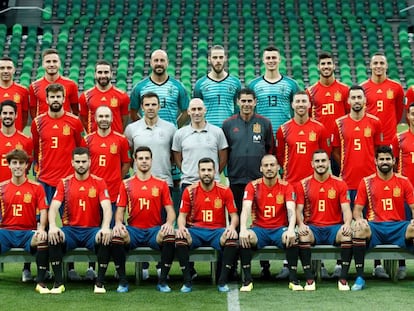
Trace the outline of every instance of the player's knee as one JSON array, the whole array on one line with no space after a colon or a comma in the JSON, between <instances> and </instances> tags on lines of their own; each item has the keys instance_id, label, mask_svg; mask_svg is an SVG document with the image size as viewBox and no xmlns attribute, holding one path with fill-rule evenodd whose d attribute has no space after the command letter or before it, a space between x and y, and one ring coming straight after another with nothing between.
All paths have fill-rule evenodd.
<instances>
[{"instance_id":1,"label":"player's knee","mask_svg":"<svg viewBox=\"0 0 414 311\"><path fill-rule=\"evenodd\" d=\"M123 238L122 237L115 236L111 238L113 239L112 240L111 242L114 246L123 245L125 244L125 242Z\"/></svg>"},{"instance_id":2,"label":"player's knee","mask_svg":"<svg viewBox=\"0 0 414 311\"><path fill-rule=\"evenodd\" d=\"M170 243L175 243L176 239L175 240L175 235L165 235L162 240L163 245L164 244L168 243L172 244Z\"/></svg>"}]
</instances>

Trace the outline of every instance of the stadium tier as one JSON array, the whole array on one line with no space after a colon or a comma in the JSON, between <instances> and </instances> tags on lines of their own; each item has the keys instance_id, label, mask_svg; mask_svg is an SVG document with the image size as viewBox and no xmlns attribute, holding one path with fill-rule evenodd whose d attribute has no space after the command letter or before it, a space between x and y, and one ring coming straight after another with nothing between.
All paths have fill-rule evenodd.
<instances>
[{"instance_id":1,"label":"stadium tier","mask_svg":"<svg viewBox=\"0 0 414 311\"><path fill-rule=\"evenodd\" d=\"M42 14L40 28L19 23L8 29L5 24L0 25L0 51L3 55L12 57L17 65L16 79L25 85L43 74L41 66L41 51L46 48L53 47L58 49L62 59L63 74L77 81L81 91L93 86L93 67L97 59L103 58L113 62L117 86L128 91L149 72L149 56L152 50L159 48L165 49L168 53L170 61L169 73L182 81L187 89L191 90L196 80L208 71L207 52L212 44L222 44L229 52L229 73L239 76L242 83L247 83L262 72L261 53L267 45L273 44L280 48L283 58L281 72L293 76L302 88L318 81L317 54L321 49L331 51L338 61L335 75L346 84L359 83L367 79L370 55L379 50L384 51L388 59L390 77L401 82L404 87L414 84L413 43L408 38L406 12L399 12L408 5L408 1L396 0L381 0L377 1L359 0L342 1L328 0L295 1L291 0L156 0L152 1L82 0L45 0L42 7L47 11Z\"/></svg>"}]
</instances>

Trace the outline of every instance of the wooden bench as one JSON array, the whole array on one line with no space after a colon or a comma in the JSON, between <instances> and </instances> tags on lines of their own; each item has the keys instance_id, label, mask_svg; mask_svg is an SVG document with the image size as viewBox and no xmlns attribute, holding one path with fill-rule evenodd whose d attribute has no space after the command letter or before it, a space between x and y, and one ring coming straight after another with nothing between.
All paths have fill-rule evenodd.
<instances>
[{"instance_id":1,"label":"wooden bench","mask_svg":"<svg viewBox=\"0 0 414 311\"><path fill-rule=\"evenodd\" d=\"M141 282L142 276L141 274L143 262L159 262L161 259L161 253L148 247L141 247L131 250L127 253L127 262L135 262L135 275L136 283L138 284ZM190 261L197 262L210 262L210 272L213 285L216 283L216 277L218 257L218 251L211 247L200 247L190 251Z\"/></svg>"},{"instance_id":2,"label":"wooden bench","mask_svg":"<svg viewBox=\"0 0 414 311\"><path fill-rule=\"evenodd\" d=\"M365 260L384 259L384 269L390 274L390 278L394 281L397 281L398 260L414 259L414 254L406 249L393 245L379 245L374 248L368 250L365 256ZM321 260L335 260L340 259L340 247L329 245L318 245L313 247L312 248L312 264L316 273L318 282L321 278ZM283 249L280 249L275 246L267 246L262 249L253 252L252 260L285 260L285 253Z\"/></svg>"}]
</instances>

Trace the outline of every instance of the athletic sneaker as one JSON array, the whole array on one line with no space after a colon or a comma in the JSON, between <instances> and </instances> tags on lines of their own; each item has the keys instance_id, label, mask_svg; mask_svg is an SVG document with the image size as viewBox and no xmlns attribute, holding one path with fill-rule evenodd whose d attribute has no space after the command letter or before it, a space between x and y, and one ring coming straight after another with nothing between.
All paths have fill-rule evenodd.
<instances>
[{"instance_id":1,"label":"athletic sneaker","mask_svg":"<svg viewBox=\"0 0 414 311\"><path fill-rule=\"evenodd\" d=\"M327 267L321 267L321 272L320 270L321 274L321 278L324 279L329 279L330 277L328 272L326 268Z\"/></svg>"},{"instance_id":2,"label":"athletic sneaker","mask_svg":"<svg viewBox=\"0 0 414 311\"><path fill-rule=\"evenodd\" d=\"M386 272L384 268L380 265L379 265L375 267L373 271L373 276L377 277L378 278L388 279L389 277L389 276Z\"/></svg>"},{"instance_id":3,"label":"athletic sneaker","mask_svg":"<svg viewBox=\"0 0 414 311\"><path fill-rule=\"evenodd\" d=\"M346 280L342 279L343 280L338 280L338 290L341 291L349 291L350 289L348 282Z\"/></svg>"},{"instance_id":4,"label":"athletic sneaker","mask_svg":"<svg viewBox=\"0 0 414 311\"><path fill-rule=\"evenodd\" d=\"M289 271L288 267L283 266L280 272L276 275L276 279L287 279L289 276Z\"/></svg>"},{"instance_id":5,"label":"athletic sneaker","mask_svg":"<svg viewBox=\"0 0 414 311\"><path fill-rule=\"evenodd\" d=\"M142 269L142 280L144 280L144 281L149 279L149 269Z\"/></svg>"},{"instance_id":6,"label":"athletic sneaker","mask_svg":"<svg viewBox=\"0 0 414 311\"><path fill-rule=\"evenodd\" d=\"M128 284L121 285L121 283L117 288L117 290L115 290L119 293L127 293L129 290Z\"/></svg>"},{"instance_id":7,"label":"athletic sneaker","mask_svg":"<svg viewBox=\"0 0 414 311\"><path fill-rule=\"evenodd\" d=\"M398 280L402 280L406 278L407 274L406 270L406 266L400 266L398 269L397 274L397 278Z\"/></svg>"},{"instance_id":8,"label":"athletic sneaker","mask_svg":"<svg viewBox=\"0 0 414 311\"><path fill-rule=\"evenodd\" d=\"M50 290L43 284L44 285L38 284L37 283L35 290L37 292L41 294L49 294L50 292Z\"/></svg>"},{"instance_id":9,"label":"athletic sneaker","mask_svg":"<svg viewBox=\"0 0 414 311\"><path fill-rule=\"evenodd\" d=\"M33 281L33 278L31 274L31 271L27 269L24 269L22 272L22 282L29 282Z\"/></svg>"},{"instance_id":10,"label":"athletic sneaker","mask_svg":"<svg viewBox=\"0 0 414 311\"><path fill-rule=\"evenodd\" d=\"M351 288L352 291L359 291L365 288L366 284L364 279L362 277L358 276L356 279L355 283Z\"/></svg>"},{"instance_id":11,"label":"athletic sneaker","mask_svg":"<svg viewBox=\"0 0 414 311\"><path fill-rule=\"evenodd\" d=\"M230 290L230 289L227 284L223 284L225 285L218 285L217 289L218 289L219 292L229 292Z\"/></svg>"},{"instance_id":12,"label":"athletic sneaker","mask_svg":"<svg viewBox=\"0 0 414 311\"><path fill-rule=\"evenodd\" d=\"M185 285L185 284L181 287L180 292L183 293L187 293L192 292L192 286L190 285Z\"/></svg>"},{"instance_id":13,"label":"athletic sneaker","mask_svg":"<svg viewBox=\"0 0 414 311\"><path fill-rule=\"evenodd\" d=\"M163 293L167 293L171 292L171 288L166 284L157 284L156 289L161 292Z\"/></svg>"},{"instance_id":14,"label":"athletic sneaker","mask_svg":"<svg viewBox=\"0 0 414 311\"><path fill-rule=\"evenodd\" d=\"M302 291L305 289L298 283L300 282L296 281L294 282L290 282L289 285L289 289L291 289L293 291Z\"/></svg>"},{"instance_id":15,"label":"athletic sneaker","mask_svg":"<svg viewBox=\"0 0 414 311\"><path fill-rule=\"evenodd\" d=\"M307 280L307 281L304 288L305 291L315 291L316 289L316 282L313 280Z\"/></svg>"},{"instance_id":16,"label":"athletic sneaker","mask_svg":"<svg viewBox=\"0 0 414 311\"><path fill-rule=\"evenodd\" d=\"M64 292L65 292L65 286L62 284L56 287L55 285L50 291L50 293L53 294L60 294Z\"/></svg>"},{"instance_id":17,"label":"athletic sneaker","mask_svg":"<svg viewBox=\"0 0 414 311\"><path fill-rule=\"evenodd\" d=\"M72 269L68 271L68 279L72 281L80 281L82 279L78 273L73 269Z\"/></svg>"},{"instance_id":18,"label":"athletic sneaker","mask_svg":"<svg viewBox=\"0 0 414 311\"><path fill-rule=\"evenodd\" d=\"M94 293L97 294L102 294L106 293L106 290L104 286L102 285L98 286L100 285L95 284L94 289Z\"/></svg>"},{"instance_id":19,"label":"athletic sneaker","mask_svg":"<svg viewBox=\"0 0 414 311\"><path fill-rule=\"evenodd\" d=\"M332 278L339 278L341 275L342 269L341 265L335 265L334 271L332 275Z\"/></svg>"},{"instance_id":20,"label":"athletic sneaker","mask_svg":"<svg viewBox=\"0 0 414 311\"><path fill-rule=\"evenodd\" d=\"M92 281L96 279L97 277L97 275L93 268L89 267L86 272L85 277L86 280L88 280Z\"/></svg>"},{"instance_id":21,"label":"athletic sneaker","mask_svg":"<svg viewBox=\"0 0 414 311\"><path fill-rule=\"evenodd\" d=\"M246 285L244 285L240 288L240 292L251 292L253 288L253 283L251 282Z\"/></svg>"}]
</instances>

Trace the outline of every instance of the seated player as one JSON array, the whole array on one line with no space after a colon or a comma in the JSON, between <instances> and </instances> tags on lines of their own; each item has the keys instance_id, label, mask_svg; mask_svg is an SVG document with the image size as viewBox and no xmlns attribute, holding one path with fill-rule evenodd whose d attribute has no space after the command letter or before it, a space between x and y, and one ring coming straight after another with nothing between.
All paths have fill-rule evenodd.
<instances>
[{"instance_id":1,"label":"seated player","mask_svg":"<svg viewBox=\"0 0 414 311\"><path fill-rule=\"evenodd\" d=\"M297 187L298 196L297 201L297 218L299 238L299 252L306 279L305 291L312 291L316 290L316 284L311 269L311 245L327 244L332 245L340 245L341 249L342 268L338 283L338 288L341 292L350 290L347 280L349 268L352 257L352 233L351 229L352 213L350 208L348 190L346 183L341 179L334 176L330 173L330 161L328 155L325 150L318 150L313 153L311 165L314 171L313 175L301 180Z\"/></svg>"},{"instance_id":2,"label":"seated player","mask_svg":"<svg viewBox=\"0 0 414 311\"><path fill-rule=\"evenodd\" d=\"M98 275L95 284L94 293L105 293L106 291L103 284L110 256L110 250L109 246L112 236L112 232L110 228L110 223L112 216L112 209L109 194L104 180L89 173L91 162L89 150L83 147L76 147L72 153L72 165L76 173L68 176L59 182L49 210L49 258L55 277L55 282L53 288L49 291L53 294L60 294L65 291L65 287L63 283L62 266L63 252L80 247L85 247L96 252L98 264ZM59 214L59 209L63 202L62 228L58 228L56 222L56 218Z\"/></svg>"},{"instance_id":3,"label":"seated player","mask_svg":"<svg viewBox=\"0 0 414 311\"><path fill-rule=\"evenodd\" d=\"M196 183L185 188L183 193L179 216L177 221L178 229L176 232L176 252L184 278L184 284L180 291L186 293L192 291L192 285L191 268L189 262L189 248L193 249L202 246L210 246L220 251L223 251L221 272L218 283L218 292L227 292L230 290L227 284L228 276L238 250L238 235L236 230L239 220L232 192L229 188L214 181L216 170L214 160L210 158L203 158L198 161L198 173L200 180ZM226 228L226 209L230 216L230 224Z\"/></svg>"},{"instance_id":4,"label":"seated player","mask_svg":"<svg viewBox=\"0 0 414 311\"><path fill-rule=\"evenodd\" d=\"M262 248L269 245L275 245L286 250L286 257L288 262L289 274L289 288L295 291L304 290L297 278L297 268L298 254L297 239L295 231L296 222L295 203L296 196L292 185L278 177L279 166L275 156L271 155L266 155L262 158L260 169L263 177L250 182L246 186L240 219L240 255L244 278L243 286L239 290L243 292L250 292L253 288L253 284L251 274L251 269L252 247ZM252 228L246 229L250 215L252 222Z\"/></svg>"},{"instance_id":5,"label":"seated player","mask_svg":"<svg viewBox=\"0 0 414 311\"><path fill-rule=\"evenodd\" d=\"M404 205L404 201L408 204L411 210L414 211L414 202L413 187L408 178L393 172L393 168L395 164L395 158L391 147L387 146L380 146L375 153L375 162L377 169L377 173L366 177L361 180L358 189L353 214L355 221L354 228L353 249L357 275L355 283L351 289L356 291L361 290L365 287L365 281L363 277L364 267L364 260L366 249L366 240L369 240L369 249L381 244L393 244L403 248L412 248L414 236L414 219L406 220L406 211ZM362 213L366 206L365 220Z\"/></svg>"},{"instance_id":6,"label":"seated player","mask_svg":"<svg viewBox=\"0 0 414 311\"><path fill-rule=\"evenodd\" d=\"M167 284L167 277L174 257L175 243L175 233L174 229L175 213L169 190L168 184L165 181L155 177L151 173L152 161L152 152L150 148L145 146L136 148L134 157L136 166L136 172L134 176L125 180L121 183L117 205L117 210L115 218L115 226L113 230L114 235L112 241L112 255L119 277L119 285L116 291L121 293L128 292L128 284L126 279L125 264L126 256L125 243L129 249L134 249L140 246L148 246L156 250L161 250L161 271L157 288L161 292L170 292L171 288ZM128 211L128 226L123 225L126 208ZM162 220L162 209L165 208L167 214L165 224Z\"/></svg>"},{"instance_id":7,"label":"seated player","mask_svg":"<svg viewBox=\"0 0 414 311\"><path fill-rule=\"evenodd\" d=\"M44 189L39 183L32 181L27 178L26 173L29 163L29 157L25 151L14 149L6 155L6 160L10 169L12 178L0 183L0 253L6 252L12 248L24 248L27 252L36 253L37 271L37 282L36 291L42 294L50 293L45 284L45 274L48 267L48 250L47 233L45 230L47 223L47 207ZM37 211L40 211L40 221L39 226L37 226Z\"/></svg>"}]
</instances>

